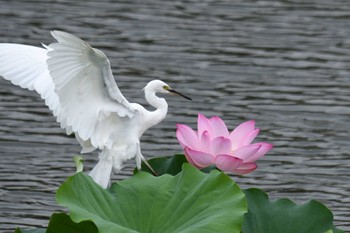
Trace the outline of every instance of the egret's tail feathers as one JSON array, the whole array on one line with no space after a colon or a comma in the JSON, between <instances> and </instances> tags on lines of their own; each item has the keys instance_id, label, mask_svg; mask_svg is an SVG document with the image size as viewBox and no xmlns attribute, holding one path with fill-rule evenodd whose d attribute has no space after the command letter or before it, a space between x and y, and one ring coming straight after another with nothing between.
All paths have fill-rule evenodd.
<instances>
[{"instance_id":1,"label":"egret's tail feathers","mask_svg":"<svg viewBox=\"0 0 350 233\"><path fill-rule=\"evenodd\" d=\"M96 166L93 169L89 174L90 178L91 176L93 180L103 188L105 188L105 189L109 186L112 169L113 161L111 157L104 157L100 156L100 159Z\"/></svg>"}]
</instances>

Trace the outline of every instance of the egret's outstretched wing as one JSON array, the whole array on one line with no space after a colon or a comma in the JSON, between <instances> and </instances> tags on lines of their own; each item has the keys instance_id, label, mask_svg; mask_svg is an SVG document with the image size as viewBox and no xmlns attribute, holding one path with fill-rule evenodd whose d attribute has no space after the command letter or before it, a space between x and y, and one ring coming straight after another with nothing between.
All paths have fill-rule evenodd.
<instances>
[{"instance_id":1,"label":"egret's outstretched wing","mask_svg":"<svg viewBox=\"0 0 350 233\"><path fill-rule=\"evenodd\" d=\"M86 42L70 34L59 31L53 31L52 36L59 42L48 45L50 50L48 53L49 58L47 61L49 71L55 86L55 91L59 98L60 104L65 116L67 125L71 127L74 132L78 133L79 137L84 141L90 139L93 146L102 148L106 143L94 137L94 133L99 129L96 128L104 118L113 114L117 117L133 117L134 111L130 104L121 93L114 80L109 61L102 52L89 46ZM112 132L106 132L108 138Z\"/></svg>"},{"instance_id":2,"label":"egret's outstretched wing","mask_svg":"<svg viewBox=\"0 0 350 233\"><path fill-rule=\"evenodd\" d=\"M60 111L60 106L58 97L54 91L54 84L49 74L46 62L48 58L47 53L47 49L32 46L17 44L2 43L0 46L0 75L14 84L27 89L37 91L45 101L46 105L52 110L56 117ZM61 121L63 119L57 119Z\"/></svg>"},{"instance_id":3,"label":"egret's outstretched wing","mask_svg":"<svg viewBox=\"0 0 350 233\"><path fill-rule=\"evenodd\" d=\"M125 117L132 117L134 114L134 110L130 104L121 93L114 80L108 59L101 51L92 48L86 43L80 39L74 36L63 32L55 31L51 33L58 42L50 45L44 49L31 46L15 44L0 44L0 75L14 84L30 90L36 90L45 101L46 104L53 112L61 126L66 129L68 133L74 132L82 145L85 144L101 148L111 145L111 141L113 137L113 130L118 130L118 127L113 129L113 127L126 120ZM114 126L107 127L103 122L114 122ZM105 126L101 128L101 123Z\"/></svg>"}]
</instances>

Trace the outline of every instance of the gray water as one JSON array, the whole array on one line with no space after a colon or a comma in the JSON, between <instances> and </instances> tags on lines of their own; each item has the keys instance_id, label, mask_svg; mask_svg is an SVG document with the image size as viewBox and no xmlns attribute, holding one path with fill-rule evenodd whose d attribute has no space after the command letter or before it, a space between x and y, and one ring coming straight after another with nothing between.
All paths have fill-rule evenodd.
<instances>
[{"instance_id":1,"label":"gray water","mask_svg":"<svg viewBox=\"0 0 350 233\"><path fill-rule=\"evenodd\" d=\"M254 172L243 177L233 177L243 188L258 187L268 192L273 199L288 197L298 203L303 203L311 199L319 200L330 208L335 216L335 225L350 232L350 76L350 2L346 0L274 1L143 1L71 1L67 0L45 1L10 1L0 0L0 42L13 42L40 46L40 41L47 44L53 41L48 31L55 29L67 31L77 35L103 51L110 59L117 82L124 95L132 102L145 103L141 90L148 81L156 78L164 80L173 87L192 97L194 101L190 102L176 97L169 97L168 102L170 106L168 116L162 123L146 132L142 139L142 149L146 157L169 155L182 152L175 136L175 123L184 123L194 127L198 111L209 116L217 115L223 118L231 129L238 124L254 118L261 132L256 141L272 142L276 147L269 154L259 161L259 168ZM77 155L80 149L74 138L66 135L37 94L14 86L0 78L0 232L12 232L15 227L39 227L47 225L49 216L52 212L61 210L54 200L55 191L64 180L75 171L71 156ZM97 154L84 155L86 171L91 169L97 160ZM130 176L135 163L131 160L116 180Z\"/></svg>"}]
</instances>

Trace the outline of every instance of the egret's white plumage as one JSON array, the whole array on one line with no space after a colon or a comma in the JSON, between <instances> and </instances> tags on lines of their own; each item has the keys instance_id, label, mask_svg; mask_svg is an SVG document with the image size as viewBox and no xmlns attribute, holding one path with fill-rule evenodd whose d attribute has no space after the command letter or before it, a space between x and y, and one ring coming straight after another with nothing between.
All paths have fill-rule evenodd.
<instances>
[{"instance_id":1,"label":"egret's white plumage","mask_svg":"<svg viewBox=\"0 0 350 233\"><path fill-rule=\"evenodd\" d=\"M98 148L102 151L99 156L99 162L90 173L91 177L105 189L108 185L112 170L118 172L122 167L124 161L135 157L138 168L143 158L141 153L139 139L147 129L157 124L165 118L168 107L165 99L157 97L155 93L178 93L170 88L167 84L159 80L154 80L148 83L144 89L146 100L157 110L149 111L137 103L129 103L120 91L115 81L110 67L110 63L104 53L89 46L86 42L71 34L59 31L52 31L52 36L58 41L42 48L18 44L0 44L0 76L23 88L37 91L44 100L46 105L52 110L58 121L68 134L74 133L82 148L82 153L90 152Z\"/></svg>"}]
</instances>

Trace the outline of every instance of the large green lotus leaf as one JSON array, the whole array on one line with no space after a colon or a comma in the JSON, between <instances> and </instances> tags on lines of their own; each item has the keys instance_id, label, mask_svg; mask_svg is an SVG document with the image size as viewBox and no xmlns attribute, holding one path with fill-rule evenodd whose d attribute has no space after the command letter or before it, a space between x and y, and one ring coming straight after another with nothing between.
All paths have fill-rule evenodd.
<instances>
[{"instance_id":1,"label":"large green lotus leaf","mask_svg":"<svg viewBox=\"0 0 350 233\"><path fill-rule=\"evenodd\" d=\"M298 205L288 199L280 199L274 202L270 202L266 193L258 189L249 189L244 191L245 192L248 204L248 212L244 218L243 228L242 232L245 233L319 233L331 232L336 233L342 233L343 231L335 229L333 222L333 215L329 209L319 202L313 200L303 205Z\"/></svg>"},{"instance_id":2,"label":"large green lotus leaf","mask_svg":"<svg viewBox=\"0 0 350 233\"><path fill-rule=\"evenodd\" d=\"M175 175L181 172L183 164L188 163L186 158L185 155L181 154L176 154L170 157L159 157L148 160L148 162L157 174L157 175L161 175L166 174ZM143 172L144 171L153 174L151 170L142 162L142 163L141 167ZM212 170L217 169L215 166L210 166L201 170L202 171L208 173ZM135 175L138 171L136 168L134 172Z\"/></svg>"},{"instance_id":3,"label":"large green lotus leaf","mask_svg":"<svg viewBox=\"0 0 350 233\"><path fill-rule=\"evenodd\" d=\"M155 177L145 172L139 173L132 177L113 184L109 190L101 189L89 176L79 173L69 178L59 189L56 197L59 204L69 208L72 220L76 222L91 220L95 223L100 233L118 232L163 233L211 233L240 232L244 214L246 210L246 201L243 193L238 186L226 175L217 171L206 174L184 163L182 172L175 176L167 175Z\"/></svg>"}]
</instances>

